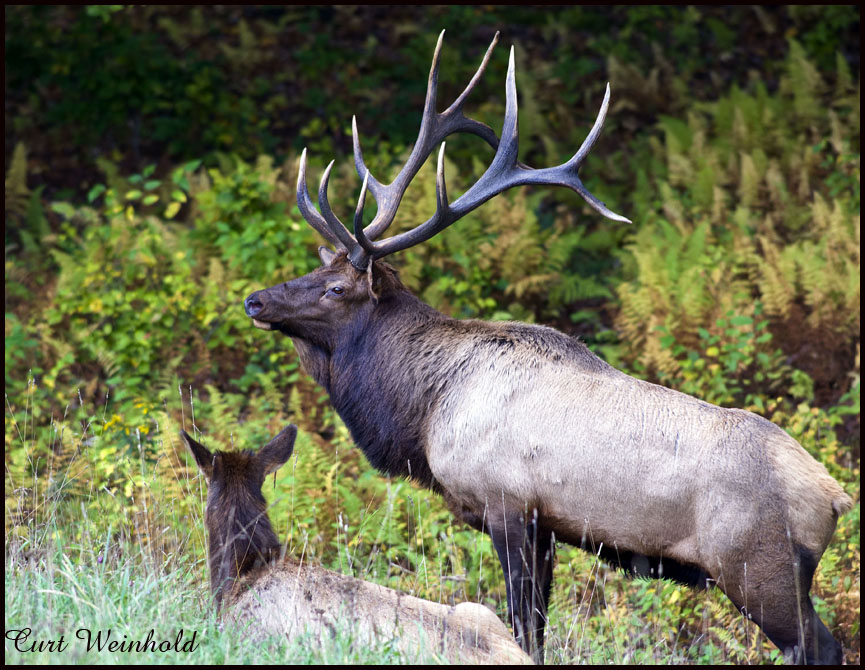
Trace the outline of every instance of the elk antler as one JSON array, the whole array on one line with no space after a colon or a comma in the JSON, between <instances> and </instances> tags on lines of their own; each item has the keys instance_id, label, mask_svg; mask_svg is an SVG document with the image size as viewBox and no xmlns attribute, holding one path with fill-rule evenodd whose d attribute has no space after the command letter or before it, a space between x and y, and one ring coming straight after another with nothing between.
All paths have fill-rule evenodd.
<instances>
[{"instance_id":1,"label":"elk antler","mask_svg":"<svg viewBox=\"0 0 865 670\"><path fill-rule=\"evenodd\" d=\"M501 141L489 126L464 116L463 104L485 70L498 39L498 32L491 43L479 68L463 92L444 113L435 113L439 60L444 31L441 32L436 48L429 77L425 104L418 138L405 165L390 185L383 185L373 177L363 161L355 117L352 121L355 164L358 173L364 180L353 223L353 233L348 230L331 209L326 195L333 161L325 170L319 186L319 212L311 202L306 183L306 150L302 153L297 188L298 207L308 223L339 249L346 249L350 261L358 270L365 270L369 262L425 241L499 193L518 185L541 184L565 186L577 192L595 209L607 218L630 223L628 219L612 212L585 188L578 176L579 169L600 135L609 105L610 89L608 84L600 111L592 129L576 154L563 165L535 170L518 161L517 102L513 48L511 48L506 87L506 108ZM459 131L477 134L496 150L493 161L478 181L453 203L447 201L444 173L444 138ZM431 218L413 229L380 241L373 241L391 225L407 186L440 142L437 172L437 210ZM376 216L366 228L362 227L362 214L367 191L371 192L377 204Z\"/></svg>"}]
</instances>

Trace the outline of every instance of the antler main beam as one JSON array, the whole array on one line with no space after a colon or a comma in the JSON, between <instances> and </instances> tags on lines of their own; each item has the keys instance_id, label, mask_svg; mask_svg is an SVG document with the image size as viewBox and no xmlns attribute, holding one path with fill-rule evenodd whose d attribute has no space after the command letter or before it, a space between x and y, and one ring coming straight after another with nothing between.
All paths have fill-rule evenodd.
<instances>
[{"instance_id":1,"label":"antler main beam","mask_svg":"<svg viewBox=\"0 0 865 670\"><path fill-rule=\"evenodd\" d=\"M429 77L425 105L418 138L406 164L390 185L383 185L373 177L364 162L358 137L356 119L352 120L355 166L364 183L354 218L353 235L331 210L327 197L327 189L332 162L325 171L319 187L319 213L310 200L306 183L306 151L302 154L298 180L298 205L305 219L321 234L339 249L346 250L353 265L360 270L365 270L369 262L425 241L501 192L518 185L539 184L565 186L580 194L593 208L608 218L629 223L627 218L615 214L587 190L578 176L579 169L599 137L609 105L610 89L608 84L600 111L592 129L576 154L563 165L535 170L518 161L517 102L515 79L514 52L511 47L506 86L506 108L501 141L489 126L464 116L463 105L485 70L498 39L497 32L479 68L463 92L445 112L436 114L436 96L440 54L444 32L442 30L437 44ZM480 136L496 150L493 161L477 182L452 204L447 201L444 172L444 138L458 132L467 132ZM436 190L437 194L437 210L430 219L413 229L378 242L373 241L391 225L407 186L439 143ZM371 192L377 204L377 212L372 222L365 229L361 224L366 191Z\"/></svg>"}]
</instances>

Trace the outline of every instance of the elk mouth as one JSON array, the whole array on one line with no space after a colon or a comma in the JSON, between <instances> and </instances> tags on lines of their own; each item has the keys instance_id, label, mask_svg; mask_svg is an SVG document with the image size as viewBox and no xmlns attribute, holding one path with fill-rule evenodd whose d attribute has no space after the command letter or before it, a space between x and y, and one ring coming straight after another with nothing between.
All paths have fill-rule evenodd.
<instances>
[{"instance_id":1,"label":"elk mouth","mask_svg":"<svg viewBox=\"0 0 865 670\"><path fill-rule=\"evenodd\" d=\"M254 317L250 317L254 326L259 329L269 331L279 332L291 336L295 336L289 329L286 323L278 321L273 322L263 321Z\"/></svg>"}]
</instances>

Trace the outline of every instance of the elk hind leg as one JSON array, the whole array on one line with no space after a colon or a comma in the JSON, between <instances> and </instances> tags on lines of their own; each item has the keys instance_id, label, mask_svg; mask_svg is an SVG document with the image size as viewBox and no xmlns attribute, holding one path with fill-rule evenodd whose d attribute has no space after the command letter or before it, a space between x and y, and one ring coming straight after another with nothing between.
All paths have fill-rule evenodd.
<instances>
[{"instance_id":1,"label":"elk hind leg","mask_svg":"<svg viewBox=\"0 0 865 670\"><path fill-rule=\"evenodd\" d=\"M740 610L757 623L770 640L783 652L786 658L797 664L841 665L843 650L816 613L809 595L812 579L817 564L810 552L800 547L794 550L794 560L790 561L789 569L778 571L777 566L758 562L746 567L737 575L722 575L717 583Z\"/></svg>"},{"instance_id":2,"label":"elk hind leg","mask_svg":"<svg viewBox=\"0 0 865 670\"><path fill-rule=\"evenodd\" d=\"M842 661L842 646L837 642L814 610L810 597L806 594L797 612L791 620L784 620L771 617L771 612L765 614L761 617L751 615L774 644L783 651L785 657L796 664L840 665Z\"/></svg>"}]
</instances>

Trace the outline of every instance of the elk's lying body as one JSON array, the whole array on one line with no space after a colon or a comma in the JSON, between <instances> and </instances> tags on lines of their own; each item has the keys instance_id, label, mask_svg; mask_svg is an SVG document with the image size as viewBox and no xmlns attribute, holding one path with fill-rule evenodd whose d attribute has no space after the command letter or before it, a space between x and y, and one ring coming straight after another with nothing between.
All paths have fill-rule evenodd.
<instances>
[{"instance_id":1,"label":"elk's lying body","mask_svg":"<svg viewBox=\"0 0 865 670\"><path fill-rule=\"evenodd\" d=\"M531 664L531 659L523 652L494 613L476 602L449 606L407 595L389 588L280 556L280 545L269 520L261 487L265 476L279 468L291 455L297 428L290 426L258 452L211 452L184 432L182 436L209 484L205 520L208 533L211 585L217 605L226 620L247 625L251 636L284 635L291 640L306 636L323 640L342 630L355 644L393 643L411 660L437 655L451 663Z\"/></svg>"},{"instance_id":2,"label":"elk's lying body","mask_svg":"<svg viewBox=\"0 0 865 670\"><path fill-rule=\"evenodd\" d=\"M298 204L306 220L338 249L321 248L322 267L305 276L249 295L244 307L256 326L290 335L308 372L329 391L333 405L372 464L385 473L411 477L441 493L456 516L490 535L506 576L511 620L517 640L540 661L552 570L554 537L598 553L633 574L668 577L696 586L716 584L796 661L840 663L841 648L815 614L808 594L813 573L850 498L819 464L779 428L752 413L716 407L689 396L627 376L600 360L578 341L547 327L449 319L413 297L382 257L428 239L499 192L516 185L543 183L568 186L604 215L624 222L587 191L576 173L600 133L609 100L609 88L590 135L570 161L558 167L534 170L517 161L517 118L513 50L508 70L505 119L500 140L490 128L462 116L463 103L489 60L489 51L472 83L445 112L437 113L435 98L440 41L433 61L419 137L405 166L389 186L376 181L365 166L354 126L355 162L363 182L352 235L336 216L327 202L328 166L319 189L319 211L312 205L306 186L304 153L298 178ZM414 229L377 241L393 220L407 185L437 144L456 131L478 134L497 150L489 169L458 200L447 202L442 148L439 154L436 213ZM373 222L362 227L363 203L368 190L379 205Z\"/></svg>"},{"instance_id":3,"label":"elk's lying body","mask_svg":"<svg viewBox=\"0 0 865 670\"><path fill-rule=\"evenodd\" d=\"M226 619L239 623L252 622L252 634L284 635L291 640L306 635L318 640L330 638L338 629L351 636L353 644L366 646L390 642L410 660L423 660L434 655L452 664L531 664L531 658L520 649L505 626L495 614L480 604L467 602L449 606L418 598L372 583L287 558L256 569L237 582L227 598Z\"/></svg>"}]
</instances>

